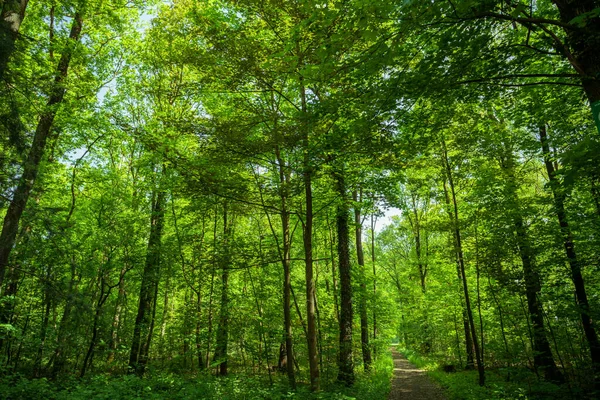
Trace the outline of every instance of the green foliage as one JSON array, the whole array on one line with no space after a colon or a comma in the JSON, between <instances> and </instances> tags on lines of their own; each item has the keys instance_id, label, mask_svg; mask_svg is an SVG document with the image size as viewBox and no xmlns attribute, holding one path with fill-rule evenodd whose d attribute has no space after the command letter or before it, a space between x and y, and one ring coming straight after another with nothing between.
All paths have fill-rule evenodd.
<instances>
[{"instance_id":1,"label":"green foliage","mask_svg":"<svg viewBox=\"0 0 600 400\"><path fill-rule=\"evenodd\" d=\"M130 375L120 376L98 375L86 380L62 380L58 386L45 379L30 379L17 375L5 375L0 381L0 396L6 400L29 399L76 400L80 399L99 400L168 399L217 399L236 400L305 399L340 400L363 399L384 399L389 392L392 369L390 355L386 354L377 360L371 373L359 373L356 384L351 388L335 385L328 386L322 392L315 394L310 392L307 386L300 386L297 391L291 391L283 379L278 376L275 383L271 385L265 379L241 375L217 378L208 374L201 374L194 378L184 378L178 374L168 374L160 373L142 378Z\"/></svg>"},{"instance_id":2,"label":"green foliage","mask_svg":"<svg viewBox=\"0 0 600 400\"><path fill-rule=\"evenodd\" d=\"M55 0L29 2L0 86L0 213L17 232L15 244L7 240L0 304L0 396L8 398L55 398L384 399L392 370L386 347L394 336L417 364L427 368L454 398L557 398L589 395L594 389L589 376L600 368L591 358L589 334L582 333L582 320L600 321L600 147L590 109L598 104L600 12L593 1L518 1L250 0L171 1ZM340 328L340 288L336 213L340 205L361 210L366 271L359 271L355 243L350 244L353 286L355 311L353 352L358 379L352 388L336 386ZM289 258L292 298L290 327L299 386L295 393L273 368L279 364L284 334L283 290L285 257ZM475 372L462 370L467 361L465 324L467 295L488 376L487 387L474 386ZM308 391L307 303L314 302L322 393ZM550 357L567 379L563 387L544 381L535 360L538 337L548 340ZM377 355L373 372L362 373L358 299L366 302L369 348ZM15 190L33 158L40 158L22 212L8 212L18 201ZM149 374L143 378L127 375L131 353L144 350ZM304 248L309 188L314 212L312 248ZM313 256L315 298L307 298L305 269L308 250ZM38 125L52 115L44 149L32 151ZM538 300L543 328L536 338L528 302ZM163 230L154 236L158 213L153 208L158 192L164 200ZM75 14L83 17L82 39L72 44L69 37ZM210 373L226 358L231 376L217 378ZM284 255L284 218L289 218L289 254ZM134 350L134 332L142 325L147 335ZM59 75L63 54L72 56L66 76ZM218 331L228 350L215 358ZM549 151L541 150L540 127L547 131ZM67 90L59 104L50 102L56 89ZM348 193L335 190L336 178L343 176ZM573 283L585 282L587 305ZM447 375L438 368L453 365L459 372ZM360 193L361 199L350 203L352 192ZM136 321L145 306L145 321ZM577 258L564 252L570 245ZM557 171L550 177L547 162Z\"/></svg>"}]
</instances>

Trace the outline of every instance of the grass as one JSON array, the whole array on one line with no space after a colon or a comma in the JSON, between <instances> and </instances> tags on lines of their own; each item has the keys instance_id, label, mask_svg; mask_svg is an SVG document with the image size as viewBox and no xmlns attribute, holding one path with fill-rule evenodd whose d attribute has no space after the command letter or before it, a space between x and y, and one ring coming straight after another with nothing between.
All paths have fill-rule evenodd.
<instances>
[{"instance_id":1,"label":"grass","mask_svg":"<svg viewBox=\"0 0 600 400\"><path fill-rule=\"evenodd\" d=\"M393 370L393 365L389 354L384 354L376 361L371 372L367 373L357 371L357 380L351 388L333 383L326 385L322 391L316 394L309 391L307 385L300 384L297 391L290 391L285 382L285 377L281 376L271 385L262 377L252 377L244 375L231 375L221 379L207 374L201 374L193 378L186 378L176 374L159 373L143 378L132 376L113 376L106 374L97 375L89 379L79 380L74 378L56 382L45 379L28 379L19 375L5 376L0 379L0 398L10 400L38 399L61 400L96 400L171 399L184 400L189 399L252 400L307 399L340 400L363 399L386 399L390 389L390 380Z\"/></svg>"}]
</instances>

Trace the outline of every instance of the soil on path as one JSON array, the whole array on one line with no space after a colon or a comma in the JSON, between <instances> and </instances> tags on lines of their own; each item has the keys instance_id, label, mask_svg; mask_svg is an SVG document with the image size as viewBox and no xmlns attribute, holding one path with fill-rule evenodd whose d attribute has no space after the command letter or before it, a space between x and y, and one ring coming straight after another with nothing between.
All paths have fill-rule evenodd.
<instances>
[{"instance_id":1,"label":"soil on path","mask_svg":"<svg viewBox=\"0 0 600 400\"><path fill-rule=\"evenodd\" d=\"M388 400L446 400L447 398L444 394L443 389L429 378L425 371L419 369L408 361L403 355L392 349L394 365L394 371L392 380L391 391Z\"/></svg>"}]
</instances>

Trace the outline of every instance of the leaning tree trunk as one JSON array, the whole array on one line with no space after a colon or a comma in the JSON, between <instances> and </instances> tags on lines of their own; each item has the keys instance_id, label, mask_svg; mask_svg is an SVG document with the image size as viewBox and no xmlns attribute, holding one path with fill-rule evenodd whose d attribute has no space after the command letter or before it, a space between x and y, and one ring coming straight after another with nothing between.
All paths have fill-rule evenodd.
<instances>
[{"instance_id":1,"label":"leaning tree trunk","mask_svg":"<svg viewBox=\"0 0 600 400\"><path fill-rule=\"evenodd\" d=\"M363 365L365 372L370 369L372 361L369 340L368 317L366 299L367 301L366 279L364 255L362 241L362 225L360 203L362 199L362 190L361 193L360 200L358 194L355 190L353 193L355 225L355 235L357 259L360 270L360 314L361 336L361 345L363 360Z\"/></svg>"},{"instance_id":2,"label":"leaning tree trunk","mask_svg":"<svg viewBox=\"0 0 600 400\"><path fill-rule=\"evenodd\" d=\"M74 17L66 47L62 54L58 64L53 84L45 110L41 116L34 135L33 142L26 160L23 166L23 172L6 213L0 235L0 288L1 288L11 252L15 243L20 219L25 208L31 191L34 186L40 164L58 107L63 101L66 90L64 84L67 77L73 49L80 38L82 27L82 15L77 12Z\"/></svg>"},{"instance_id":3,"label":"leaning tree trunk","mask_svg":"<svg viewBox=\"0 0 600 400\"><path fill-rule=\"evenodd\" d=\"M162 233L164 220L164 203L165 193L159 190L158 194L154 194L153 198L150 233L145 266L142 277L137 315L135 322L129 362L129 371L139 376L143 375L146 366L147 358L144 356L147 352L151 340L153 323L154 305L156 301L156 289L158 285L160 277L160 265Z\"/></svg>"},{"instance_id":4,"label":"leaning tree trunk","mask_svg":"<svg viewBox=\"0 0 600 400\"><path fill-rule=\"evenodd\" d=\"M339 328L339 355L338 364L339 370L337 380L348 386L352 385L355 379L353 363L352 334L353 311L352 304L352 290L351 267L349 251L349 213L346 195L346 191L343 174L338 172L335 177L338 195L340 198L337 208L336 222L337 226L339 268L340 278L340 298L341 302Z\"/></svg>"},{"instance_id":5,"label":"leaning tree trunk","mask_svg":"<svg viewBox=\"0 0 600 400\"><path fill-rule=\"evenodd\" d=\"M549 179L550 186L553 196L555 209L561 230L565 250L571 271L571 274L575 288L576 300L584 332L589 345L594 375L594 382L596 390L600 392L600 345L597 334L592 322L591 313L583 277L581 271L581 266L576 253L572 234L565 209L565 204L566 196L556 176L556 171L550 157L550 151L547 139L546 125L539 127L540 138L545 164Z\"/></svg>"}]
</instances>

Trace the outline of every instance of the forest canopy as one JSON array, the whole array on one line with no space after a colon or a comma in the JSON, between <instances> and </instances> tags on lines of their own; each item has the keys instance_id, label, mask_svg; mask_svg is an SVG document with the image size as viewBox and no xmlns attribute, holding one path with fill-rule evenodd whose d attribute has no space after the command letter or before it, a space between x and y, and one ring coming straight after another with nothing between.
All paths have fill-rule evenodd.
<instances>
[{"instance_id":1,"label":"forest canopy","mask_svg":"<svg viewBox=\"0 0 600 400\"><path fill-rule=\"evenodd\" d=\"M390 390L392 344L446 387L449 398L595 398L600 392L600 187L600 0L323 0L151 0L0 0L0 398L211 398L226 399L341 398L384 399Z\"/></svg>"}]
</instances>

